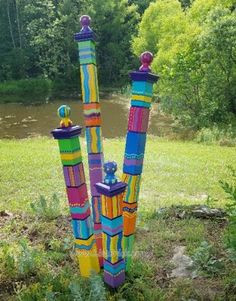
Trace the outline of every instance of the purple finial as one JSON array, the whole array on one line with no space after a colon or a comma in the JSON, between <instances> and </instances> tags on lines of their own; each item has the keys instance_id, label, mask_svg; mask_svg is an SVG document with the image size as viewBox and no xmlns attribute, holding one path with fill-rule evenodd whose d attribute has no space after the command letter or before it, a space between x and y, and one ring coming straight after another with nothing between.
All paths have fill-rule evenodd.
<instances>
[{"instance_id":1,"label":"purple finial","mask_svg":"<svg viewBox=\"0 0 236 301\"><path fill-rule=\"evenodd\" d=\"M140 56L140 60L142 64L140 68L139 67L139 71L144 72L151 72L151 70L150 65L153 60L153 54L151 52L147 51L143 52Z\"/></svg>"},{"instance_id":2,"label":"purple finial","mask_svg":"<svg viewBox=\"0 0 236 301\"><path fill-rule=\"evenodd\" d=\"M92 30L89 25L90 25L91 20L90 16L86 15L82 15L84 16L81 16L80 21L82 28L80 32L92 32Z\"/></svg>"}]
</instances>

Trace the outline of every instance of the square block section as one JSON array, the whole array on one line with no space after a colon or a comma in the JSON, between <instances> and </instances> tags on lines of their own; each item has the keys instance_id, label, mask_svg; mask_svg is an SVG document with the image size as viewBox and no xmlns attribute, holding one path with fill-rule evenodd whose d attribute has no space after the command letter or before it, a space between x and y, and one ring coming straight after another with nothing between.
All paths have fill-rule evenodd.
<instances>
[{"instance_id":1,"label":"square block section","mask_svg":"<svg viewBox=\"0 0 236 301\"><path fill-rule=\"evenodd\" d=\"M86 203L87 201L88 203L88 196L86 184L84 184L79 187L71 187L66 189L69 202L70 206L73 207L84 207Z\"/></svg>"},{"instance_id":2,"label":"square block section","mask_svg":"<svg viewBox=\"0 0 236 301\"><path fill-rule=\"evenodd\" d=\"M102 134L101 127L88 127L87 126L86 131L87 149L88 154L96 154L101 153L103 152L102 143Z\"/></svg>"},{"instance_id":3,"label":"square block section","mask_svg":"<svg viewBox=\"0 0 236 301\"><path fill-rule=\"evenodd\" d=\"M132 256L134 244L134 235L129 235L131 236L124 236L123 239L123 248L125 256L125 259L126 271L129 271L131 264L132 260Z\"/></svg>"},{"instance_id":4,"label":"square block section","mask_svg":"<svg viewBox=\"0 0 236 301\"><path fill-rule=\"evenodd\" d=\"M125 155L123 168L123 172L126 173L134 175L141 174L142 172L144 154L145 150L146 140L146 134L142 133L140 133L128 132L127 135L126 142Z\"/></svg>"},{"instance_id":5,"label":"square block section","mask_svg":"<svg viewBox=\"0 0 236 301\"><path fill-rule=\"evenodd\" d=\"M71 222L74 235L75 238L78 239L86 240L90 238L92 234L94 234L93 230L93 226L91 218L91 216L90 216L83 220L72 220Z\"/></svg>"},{"instance_id":6,"label":"square block section","mask_svg":"<svg viewBox=\"0 0 236 301\"><path fill-rule=\"evenodd\" d=\"M101 114L100 103L91 103L89 104L84 104L84 110L85 124L87 127L96 126L101 126Z\"/></svg>"},{"instance_id":7,"label":"square block section","mask_svg":"<svg viewBox=\"0 0 236 301\"><path fill-rule=\"evenodd\" d=\"M77 206L79 207L74 206L70 206L70 210L72 219L78 219L82 220L88 218L86 217L90 216L91 212L90 210L90 206L89 202L86 202L84 206L85 207Z\"/></svg>"},{"instance_id":8,"label":"square block section","mask_svg":"<svg viewBox=\"0 0 236 301\"><path fill-rule=\"evenodd\" d=\"M96 58L95 47L95 43L92 41L82 41L78 43L79 47L79 60L81 65L86 64L96 64Z\"/></svg>"},{"instance_id":9,"label":"square block section","mask_svg":"<svg viewBox=\"0 0 236 301\"><path fill-rule=\"evenodd\" d=\"M108 261L104 260L104 270L105 270L110 273L110 274L115 275L119 274L120 272L125 270L125 262L123 258L122 260L114 264L113 264Z\"/></svg>"},{"instance_id":10,"label":"square block section","mask_svg":"<svg viewBox=\"0 0 236 301\"><path fill-rule=\"evenodd\" d=\"M81 82L83 101L83 103L87 104L92 103L98 103L99 101L98 87L97 72L97 68L96 66L92 64L88 64L88 65L80 65Z\"/></svg>"},{"instance_id":11,"label":"square block section","mask_svg":"<svg viewBox=\"0 0 236 301\"><path fill-rule=\"evenodd\" d=\"M108 197L104 195L102 195L102 215L110 219L113 219L117 217L122 215L122 206L123 194L120 194L112 197Z\"/></svg>"},{"instance_id":12,"label":"square block section","mask_svg":"<svg viewBox=\"0 0 236 301\"><path fill-rule=\"evenodd\" d=\"M69 153L76 152L81 150L80 142L77 136L72 138L66 139L58 139L59 148L61 153Z\"/></svg>"},{"instance_id":13,"label":"square block section","mask_svg":"<svg viewBox=\"0 0 236 301\"><path fill-rule=\"evenodd\" d=\"M126 236L130 236L128 235L134 234L136 226L137 212L137 203L133 203L131 204L124 202L123 203L123 213L124 227L123 234Z\"/></svg>"},{"instance_id":14,"label":"square block section","mask_svg":"<svg viewBox=\"0 0 236 301\"><path fill-rule=\"evenodd\" d=\"M114 219L109 219L103 216L101 216L102 226L102 231L111 236L117 235L119 233L123 231L123 217L121 216Z\"/></svg>"},{"instance_id":15,"label":"square block section","mask_svg":"<svg viewBox=\"0 0 236 301\"><path fill-rule=\"evenodd\" d=\"M116 288L123 284L125 281L125 271L122 270L121 272L115 275L113 275L109 272L105 270L104 271L104 282L108 285L113 288Z\"/></svg>"},{"instance_id":16,"label":"square block section","mask_svg":"<svg viewBox=\"0 0 236 301\"><path fill-rule=\"evenodd\" d=\"M133 81L132 86L132 94L137 95L144 95L150 97L152 97L153 93L153 84L149 82L145 81Z\"/></svg>"},{"instance_id":17,"label":"square block section","mask_svg":"<svg viewBox=\"0 0 236 301\"><path fill-rule=\"evenodd\" d=\"M96 247L94 235L93 235L87 240L76 240L75 246L76 250L76 260L79 264L80 272L82 277L88 277L95 273L99 273L100 269L99 262L97 254L97 247Z\"/></svg>"},{"instance_id":18,"label":"square block section","mask_svg":"<svg viewBox=\"0 0 236 301\"><path fill-rule=\"evenodd\" d=\"M122 248L122 243L123 233L121 232L118 234L112 237L103 232L102 237L103 235L103 244L104 248L103 251L104 255L104 259L108 261L113 264L123 259Z\"/></svg>"},{"instance_id":19,"label":"square block section","mask_svg":"<svg viewBox=\"0 0 236 301\"><path fill-rule=\"evenodd\" d=\"M83 163L80 163L80 164L72 166L64 166L63 169L65 181L67 187L76 187L81 185L85 183L85 177Z\"/></svg>"},{"instance_id":20,"label":"square block section","mask_svg":"<svg viewBox=\"0 0 236 301\"><path fill-rule=\"evenodd\" d=\"M131 106L140 107L149 108L151 107L151 103L143 101L137 100L131 100Z\"/></svg>"},{"instance_id":21,"label":"square block section","mask_svg":"<svg viewBox=\"0 0 236 301\"><path fill-rule=\"evenodd\" d=\"M128 203L135 203L138 201L140 188L141 180L141 175L131 175L123 173L122 177L122 181L126 183L128 185L126 191L124 195L123 200Z\"/></svg>"},{"instance_id":22,"label":"square block section","mask_svg":"<svg viewBox=\"0 0 236 301\"><path fill-rule=\"evenodd\" d=\"M148 128L149 118L149 114L150 110L148 108L138 107L131 107L130 110L129 114L128 127L128 131L138 132L142 133L146 133Z\"/></svg>"},{"instance_id":23,"label":"square block section","mask_svg":"<svg viewBox=\"0 0 236 301\"><path fill-rule=\"evenodd\" d=\"M79 149L79 151L63 153L61 151L60 155L62 163L65 166L71 166L76 165L82 162L82 159L81 152Z\"/></svg>"},{"instance_id":24,"label":"square block section","mask_svg":"<svg viewBox=\"0 0 236 301\"><path fill-rule=\"evenodd\" d=\"M91 192L92 196L97 196L101 195L97 192L97 190L95 186L96 183L104 181L103 180L103 153L98 153L100 154L89 154L88 156L89 170L90 182Z\"/></svg>"},{"instance_id":25,"label":"square block section","mask_svg":"<svg viewBox=\"0 0 236 301\"><path fill-rule=\"evenodd\" d=\"M99 196L95 197L92 197L92 205L93 219L94 223L101 223L101 218L100 220L101 212L101 208L102 206L101 201L101 197Z\"/></svg>"}]
</instances>

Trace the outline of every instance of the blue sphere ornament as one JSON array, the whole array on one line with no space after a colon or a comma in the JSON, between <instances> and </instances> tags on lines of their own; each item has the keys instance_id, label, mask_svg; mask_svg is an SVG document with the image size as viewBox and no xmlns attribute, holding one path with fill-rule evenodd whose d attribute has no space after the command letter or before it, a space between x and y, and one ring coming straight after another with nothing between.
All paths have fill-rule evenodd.
<instances>
[{"instance_id":1,"label":"blue sphere ornament","mask_svg":"<svg viewBox=\"0 0 236 301\"><path fill-rule=\"evenodd\" d=\"M58 116L61 118L69 118L71 111L70 107L67 105L63 105L59 107L58 110Z\"/></svg>"},{"instance_id":2,"label":"blue sphere ornament","mask_svg":"<svg viewBox=\"0 0 236 301\"><path fill-rule=\"evenodd\" d=\"M104 179L104 183L109 185L117 183L117 177L116 179L115 173L117 170L117 163L113 161L109 161L105 163L104 164L104 171L106 174Z\"/></svg>"}]
</instances>

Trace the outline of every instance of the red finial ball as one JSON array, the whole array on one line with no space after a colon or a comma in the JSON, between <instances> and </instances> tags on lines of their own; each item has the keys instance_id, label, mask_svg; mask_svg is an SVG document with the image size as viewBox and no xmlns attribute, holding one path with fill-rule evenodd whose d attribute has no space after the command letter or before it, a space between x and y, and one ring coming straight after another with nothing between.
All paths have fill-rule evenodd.
<instances>
[{"instance_id":1,"label":"red finial ball","mask_svg":"<svg viewBox=\"0 0 236 301\"><path fill-rule=\"evenodd\" d=\"M147 51L146 51L142 53L140 57L140 62L141 60L142 65L139 69L139 71L146 72L150 72L151 70L150 65L153 60L153 54L151 52Z\"/></svg>"},{"instance_id":2,"label":"red finial ball","mask_svg":"<svg viewBox=\"0 0 236 301\"><path fill-rule=\"evenodd\" d=\"M90 16L86 15L84 15L80 17L80 22L82 27L81 31L91 31L91 28L89 27L91 22L91 20Z\"/></svg>"}]
</instances>

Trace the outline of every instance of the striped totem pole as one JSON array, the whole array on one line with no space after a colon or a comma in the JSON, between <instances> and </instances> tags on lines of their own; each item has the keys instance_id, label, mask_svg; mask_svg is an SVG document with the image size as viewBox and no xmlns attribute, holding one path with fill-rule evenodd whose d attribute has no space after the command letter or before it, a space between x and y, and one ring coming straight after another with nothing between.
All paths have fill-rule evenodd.
<instances>
[{"instance_id":1,"label":"striped totem pole","mask_svg":"<svg viewBox=\"0 0 236 301\"><path fill-rule=\"evenodd\" d=\"M104 276L104 280L107 284L113 288L120 286L125 280L125 263L124 256L122 248L123 232L123 226L122 207L123 195L126 188L127 184L122 182L118 182L116 176L114 175L117 169L117 164L114 162L108 162L104 164L104 170L106 174L104 181L96 184L97 189L102 196L102 215L101 219L102 223L103 239L103 248Z\"/></svg>"},{"instance_id":2,"label":"striped totem pole","mask_svg":"<svg viewBox=\"0 0 236 301\"><path fill-rule=\"evenodd\" d=\"M123 204L124 232L124 246L126 258L126 269L128 272L131 262L131 257L133 246L136 221L141 177L143 166L143 162L145 150L146 138L146 133L148 128L150 108L151 106L153 91L153 84L158 81L158 76L151 73L150 65L153 59L153 55L149 52L144 52L140 57L142 65L138 71L131 72L130 76L132 80L132 94L131 105L129 113L128 128L126 139L126 144L124 157L122 181L128 184L127 189L124 195Z\"/></svg>"},{"instance_id":3,"label":"striped totem pole","mask_svg":"<svg viewBox=\"0 0 236 301\"><path fill-rule=\"evenodd\" d=\"M86 135L90 183L90 188L92 200L91 200L93 212L93 218L95 235L99 258L99 262L101 267L103 266L102 255L102 244L101 213L101 197L96 188L95 183L102 182L103 176L103 172L102 168L103 162L103 148L102 143L101 120L101 112L100 108L97 75L97 70L95 52L95 34L89 26L91 20L89 16L84 15L80 19L82 28L80 32L75 35L75 39L78 43L82 92L83 100L83 106L86 129Z\"/></svg>"},{"instance_id":4,"label":"striped totem pole","mask_svg":"<svg viewBox=\"0 0 236 301\"><path fill-rule=\"evenodd\" d=\"M58 110L58 114L62 119L60 124L60 128L54 129L52 132L53 137L58 140L59 147L64 176L69 204L72 220L72 227L75 239L76 260L78 260L81 276L88 277L94 272L99 272L100 268L97 253L97 249L95 241L92 218L91 216L90 205L88 198L87 188L85 180L84 168L83 166L79 136L81 133L82 127L78 126L72 126L72 122L69 118L70 112L70 107L63 105Z\"/></svg>"}]
</instances>

